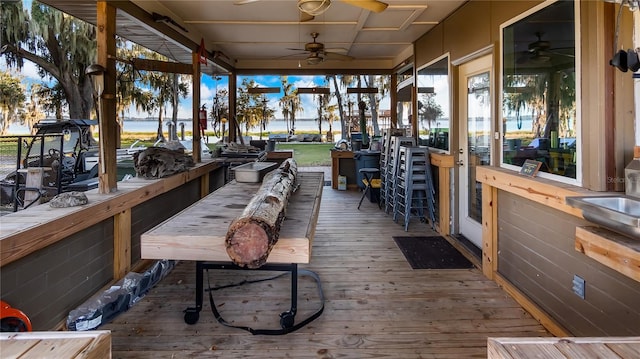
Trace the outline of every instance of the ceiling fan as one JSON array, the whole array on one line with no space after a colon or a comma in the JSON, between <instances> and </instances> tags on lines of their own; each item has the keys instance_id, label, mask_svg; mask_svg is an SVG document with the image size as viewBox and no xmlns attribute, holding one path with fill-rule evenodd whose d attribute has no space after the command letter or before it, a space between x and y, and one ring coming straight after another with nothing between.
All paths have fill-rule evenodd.
<instances>
[{"instance_id":1,"label":"ceiling fan","mask_svg":"<svg viewBox=\"0 0 640 359\"><path fill-rule=\"evenodd\" d=\"M312 32L311 34L313 41L305 44L304 49L288 48L288 50L303 51L305 52L302 54L307 54L306 60L307 64L311 65L315 65L320 63L326 60L333 60L346 61L353 60L353 57L335 52L336 51L343 51L343 49L325 49L324 44L316 41L316 39L320 34L316 32Z\"/></svg>"},{"instance_id":2,"label":"ceiling fan","mask_svg":"<svg viewBox=\"0 0 640 359\"><path fill-rule=\"evenodd\" d=\"M321 15L323 13L331 6L331 0L297 0L297 6L301 12L300 21L303 22L313 20L315 16ZM389 5L385 3L377 0L339 0L350 5L358 7L378 13L384 11ZM242 5L256 2L262 0L237 0L233 3L236 5Z\"/></svg>"},{"instance_id":3,"label":"ceiling fan","mask_svg":"<svg viewBox=\"0 0 640 359\"><path fill-rule=\"evenodd\" d=\"M566 53L565 51L569 50L574 51L574 47L560 48L551 48L551 42L542 39L543 32L535 32L537 40L530 43L529 42L527 51L523 51L523 54L518 58L517 62L520 64L531 62L536 63L547 63L551 61L553 57L558 57L556 56L573 58L576 56L572 53Z\"/></svg>"}]
</instances>

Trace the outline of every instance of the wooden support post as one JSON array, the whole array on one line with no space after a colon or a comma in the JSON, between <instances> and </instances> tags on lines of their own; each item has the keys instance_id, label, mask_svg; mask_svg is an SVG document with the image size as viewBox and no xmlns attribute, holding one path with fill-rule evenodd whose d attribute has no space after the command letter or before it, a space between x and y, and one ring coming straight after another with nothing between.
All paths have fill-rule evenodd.
<instances>
[{"instance_id":1,"label":"wooden support post","mask_svg":"<svg viewBox=\"0 0 640 359\"><path fill-rule=\"evenodd\" d=\"M484 183L482 185L482 269L485 276L490 279L494 279L494 275L497 271L498 258L497 217L497 189Z\"/></svg>"},{"instance_id":2,"label":"wooden support post","mask_svg":"<svg viewBox=\"0 0 640 359\"><path fill-rule=\"evenodd\" d=\"M113 270L113 275L115 280L118 280L124 277L131 269L131 208L114 215L114 229Z\"/></svg>"},{"instance_id":3,"label":"wooden support post","mask_svg":"<svg viewBox=\"0 0 640 359\"><path fill-rule=\"evenodd\" d=\"M229 91L229 107L228 130L229 133L228 138L229 143L236 142L236 109L235 111L236 103L236 93L235 89L237 88L237 82L236 78L235 73L229 76L229 80L228 89L234 89Z\"/></svg>"},{"instance_id":4,"label":"wooden support post","mask_svg":"<svg viewBox=\"0 0 640 359\"><path fill-rule=\"evenodd\" d=\"M430 153L430 163L433 165L438 167L438 179L439 189L438 193L439 211L439 221L438 230L441 235L446 236L450 234L450 229L451 207L450 203L451 199L450 193L451 177L451 169L454 165L454 158L452 155L448 155L435 153Z\"/></svg>"},{"instance_id":5,"label":"wooden support post","mask_svg":"<svg viewBox=\"0 0 640 359\"><path fill-rule=\"evenodd\" d=\"M200 101L201 103L200 94L201 73L200 54L197 52L192 52L192 65L193 69L192 80L192 92L193 90L192 99L192 140L192 156L195 163L201 162L201 130L199 121Z\"/></svg>"},{"instance_id":6,"label":"wooden support post","mask_svg":"<svg viewBox=\"0 0 640 359\"><path fill-rule=\"evenodd\" d=\"M96 6L97 16L96 20L97 30L97 63L105 68L103 90L98 99L99 127L99 148L100 152L98 173L99 179L99 193L106 193L117 191L116 150L117 132L115 91L116 87L116 71L115 66L116 52L115 35L116 9L106 1L97 1Z\"/></svg>"}]
</instances>

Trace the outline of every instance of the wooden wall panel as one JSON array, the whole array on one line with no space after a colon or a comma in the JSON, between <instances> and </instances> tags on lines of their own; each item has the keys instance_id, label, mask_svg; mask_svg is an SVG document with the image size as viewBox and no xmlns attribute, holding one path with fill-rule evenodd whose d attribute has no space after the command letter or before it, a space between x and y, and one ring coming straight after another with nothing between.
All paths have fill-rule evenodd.
<instances>
[{"instance_id":1,"label":"wooden wall panel","mask_svg":"<svg viewBox=\"0 0 640 359\"><path fill-rule=\"evenodd\" d=\"M510 19L541 3L541 1L470 1L449 17L418 39L415 44L415 62L417 68L450 51L452 60L460 58L491 45L498 46L500 38L500 25Z\"/></svg>"},{"instance_id":2,"label":"wooden wall panel","mask_svg":"<svg viewBox=\"0 0 640 359\"><path fill-rule=\"evenodd\" d=\"M491 21L491 38L497 45L500 40L501 35L500 32L500 26L504 23L542 3L544 1L524 1L495 1L491 2L491 15L489 20Z\"/></svg>"},{"instance_id":3,"label":"wooden wall panel","mask_svg":"<svg viewBox=\"0 0 640 359\"><path fill-rule=\"evenodd\" d=\"M490 21L491 7L491 3L487 1L471 1L461 8L444 22L443 36L444 52L450 52L452 61L468 55L491 44L491 25Z\"/></svg>"},{"instance_id":4,"label":"wooden wall panel","mask_svg":"<svg viewBox=\"0 0 640 359\"><path fill-rule=\"evenodd\" d=\"M590 224L582 219L499 190L498 209L499 243L498 272L576 336L622 335L620 336L640 335L640 308L636 305L640 294L640 283L618 273L576 251L574 245L576 227ZM584 300L573 293L571 285L575 274L586 280L586 294Z\"/></svg>"},{"instance_id":5,"label":"wooden wall panel","mask_svg":"<svg viewBox=\"0 0 640 359\"><path fill-rule=\"evenodd\" d=\"M445 53L443 44L444 38L443 32L445 26L441 23L435 27L415 42L415 59L416 69L417 69L437 58Z\"/></svg>"}]
</instances>

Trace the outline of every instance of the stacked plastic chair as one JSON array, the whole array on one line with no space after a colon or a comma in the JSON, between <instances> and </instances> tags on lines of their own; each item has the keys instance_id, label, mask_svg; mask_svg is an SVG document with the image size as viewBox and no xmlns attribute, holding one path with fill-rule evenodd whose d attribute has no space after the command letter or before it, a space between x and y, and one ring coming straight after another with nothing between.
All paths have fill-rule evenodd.
<instances>
[{"instance_id":1,"label":"stacked plastic chair","mask_svg":"<svg viewBox=\"0 0 640 359\"><path fill-rule=\"evenodd\" d=\"M402 136L390 136L389 149L388 154L385 159L385 168L383 172L381 169L381 197L384 201L384 209L387 214L394 208L395 197L394 192L398 175L398 158L401 146L415 146L416 142L415 138Z\"/></svg>"},{"instance_id":2,"label":"stacked plastic chair","mask_svg":"<svg viewBox=\"0 0 640 359\"><path fill-rule=\"evenodd\" d=\"M433 227L435 222L434 193L428 149L423 147L414 147L400 146L397 160L397 169L396 180L394 188L393 211L393 219L397 222L401 217L406 231L407 232L411 217L416 217L423 221L429 219Z\"/></svg>"}]
</instances>

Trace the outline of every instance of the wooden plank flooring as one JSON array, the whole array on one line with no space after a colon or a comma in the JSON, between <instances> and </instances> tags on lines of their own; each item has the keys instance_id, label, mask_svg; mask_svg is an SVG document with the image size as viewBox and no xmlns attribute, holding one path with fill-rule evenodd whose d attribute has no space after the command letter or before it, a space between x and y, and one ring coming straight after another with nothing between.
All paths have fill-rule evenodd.
<instances>
[{"instance_id":1,"label":"wooden plank flooring","mask_svg":"<svg viewBox=\"0 0 640 359\"><path fill-rule=\"evenodd\" d=\"M486 358L487 337L550 336L544 328L493 282L486 279L479 270L412 270L393 240L393 236L434 234L426 225L413 219L407 232L374 204L365 199L359 212L356 208L360 193L355 191L337 191L325 186L313 248L311 264L299 266L319 273L326 300L324 313L316 320L298 331L282 336L253 336L248 332L220 325L212 315L207 297L197 325L186 325L183 320L183 309L194 305L195 267L194 262L182 262L145 297L131 309L100 329L112 330L113 358L430 358ZM222 316L231 323L261 329L278 329L280 313L289 309L289 274L277 279L212 291ZM211 270L209 274L212 287L248 280L276 276L279 272ZM303 276L299 280L298 322L318 308L319 300L315 284L310 278Z\"/></svg>"}]
</instances>

